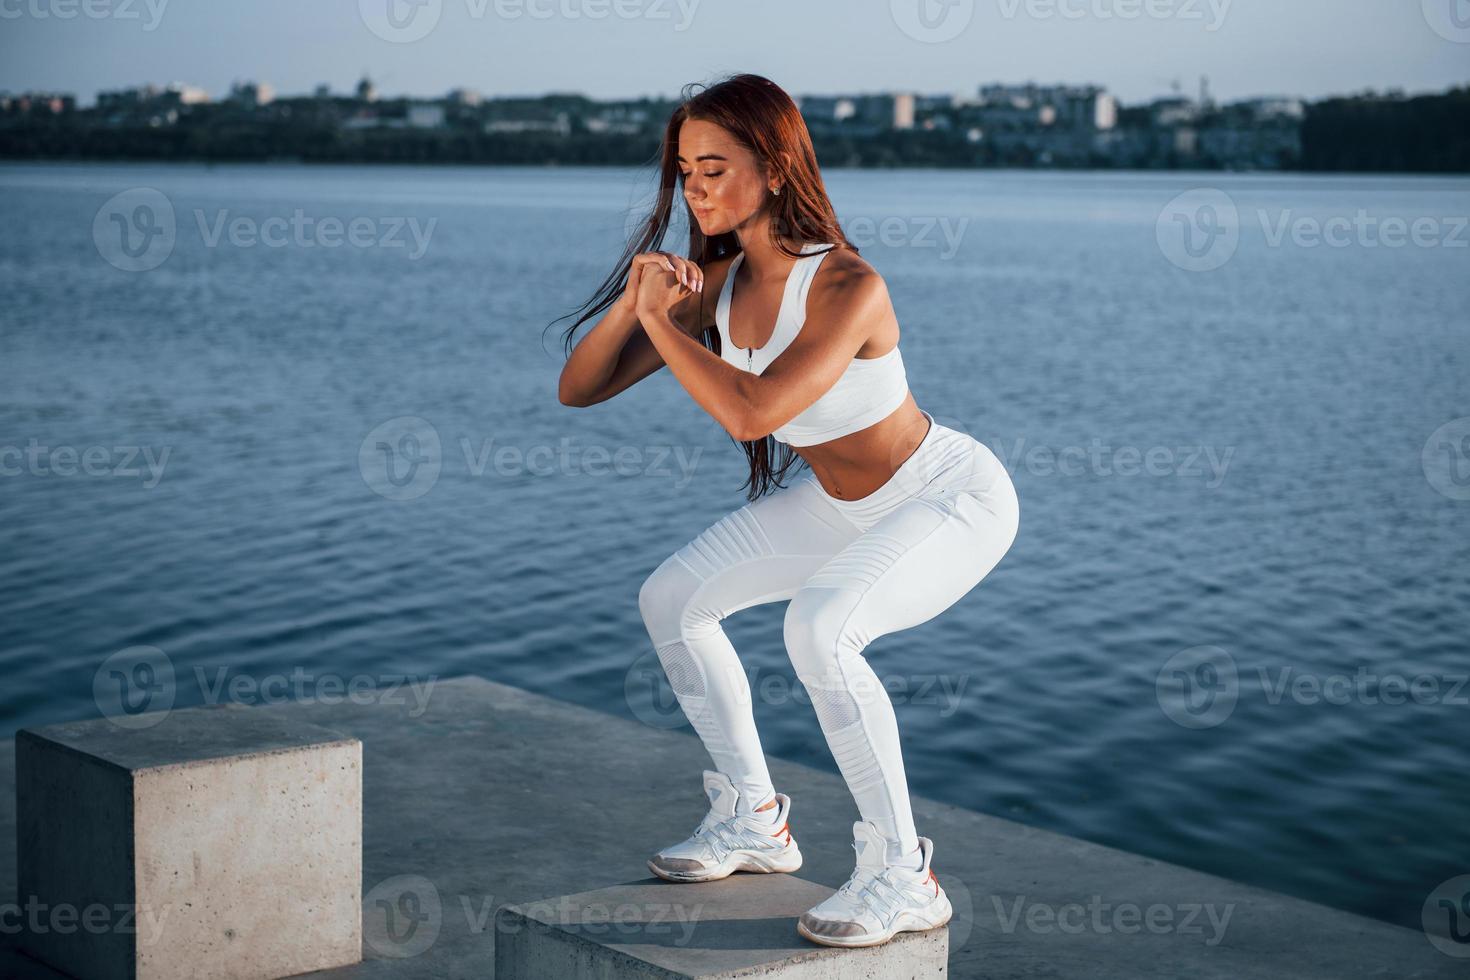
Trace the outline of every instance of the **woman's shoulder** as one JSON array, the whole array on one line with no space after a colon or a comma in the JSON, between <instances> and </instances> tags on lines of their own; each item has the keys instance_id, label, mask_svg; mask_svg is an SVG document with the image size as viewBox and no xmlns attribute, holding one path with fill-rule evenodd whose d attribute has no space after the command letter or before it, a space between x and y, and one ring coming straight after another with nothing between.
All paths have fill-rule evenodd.
<instances>
[{"instance_id":1,"label":"woman's shoulder","mask_svg":"<svg viewBox=\"0 0 1470 980\"><path fill-rule=\"evenodd\" d=\"M813 278L809 294L819 303L818 297L857 296L877 296L886 294L887 288L882 276L870 263L850 247L839 244L826 255Z\"/></svg>"}]
</instances>

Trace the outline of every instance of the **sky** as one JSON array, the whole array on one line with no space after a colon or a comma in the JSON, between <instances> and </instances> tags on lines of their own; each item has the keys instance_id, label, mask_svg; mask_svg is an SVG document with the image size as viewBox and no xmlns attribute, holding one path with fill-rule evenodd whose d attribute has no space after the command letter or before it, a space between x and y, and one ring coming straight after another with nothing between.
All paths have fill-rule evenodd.
<instances>
[{"instance_id":1,"label":"sky","mask_svg":"<svg viewBox=\"0 0 1470 980\"><path fill-rule=\"evenodd\" d=\"M745 70L768 76L793 94L849 94L867 92L972 93L985 82L1098 83L1129 104L1168 94L1176 81L1186 93L1197 94L1202 74L1220 101L1276 94L1314 97L1396 88L1412 93L1470 83L1470 0L247 0L0 0L0 91L67 91L89 106L99 90L181 81L222 98L234 80L268 81L279 94L306 94L322 83L345 93L366 73L384 95L437 96L461 86L492 96L579 92L595 98L675 97L683 85Z\"/></svg>"}]
</instances>

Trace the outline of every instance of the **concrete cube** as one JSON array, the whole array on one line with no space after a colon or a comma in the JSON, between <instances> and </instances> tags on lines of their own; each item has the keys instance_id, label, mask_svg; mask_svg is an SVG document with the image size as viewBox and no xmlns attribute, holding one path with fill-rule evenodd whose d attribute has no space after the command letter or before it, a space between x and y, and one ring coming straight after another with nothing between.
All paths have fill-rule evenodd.
<instances>
[{"instance_id":1,"label":"concrete cube","mask_svg":"<svg viewBox=\"0 0 1470 980\"><path fill-rule=\"evenodd\" d=\"M29 954L69 974L101 980L260 980L356 963L361 960L361 741L337 732L288 719L271 709L226 705L134 716L125 727L107 718L22 730L16 736L18 900L23 916L21 944Z\"/></svg>"}]
</instances>

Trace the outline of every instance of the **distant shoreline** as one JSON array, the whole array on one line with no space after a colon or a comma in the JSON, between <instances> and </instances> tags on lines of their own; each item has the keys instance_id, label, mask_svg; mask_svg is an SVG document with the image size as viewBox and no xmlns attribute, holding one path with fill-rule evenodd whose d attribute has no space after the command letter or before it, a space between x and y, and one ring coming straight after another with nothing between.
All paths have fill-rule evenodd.
<instances>
[{"instance_id":1,"label":"distant shoreline","mask_svg":"<svg viewBox=\"0 0 1470 980\"><path fill-rule=\"evenodd\" d=\"M512 162L345 160L315 160L303 158L237 159L106 157L38 157L0 156L0 165L111 165L270 168L274 167L394 169L573 170L614 170L656 172L655 164L553 162L540 164ZM858 166L843 164L821 164L822 172L955 172L1065 175L1072 174L1157 176L1162 175L1254 176L1457 179L1470 183L1470 173L1455 171L1429 171L1264 169L1099 167L943 166L918 164Z\"/></svg>"}]
</instances>

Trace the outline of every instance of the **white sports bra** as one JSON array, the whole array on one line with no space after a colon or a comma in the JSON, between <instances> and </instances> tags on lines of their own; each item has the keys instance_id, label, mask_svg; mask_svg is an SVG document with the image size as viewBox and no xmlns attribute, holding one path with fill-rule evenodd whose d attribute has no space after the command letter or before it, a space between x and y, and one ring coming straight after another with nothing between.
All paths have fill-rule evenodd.
<instances>
[{"instance_id":1,"label":"white sports bra","mask_svg":"<svg viewBox=\"0 0 1470 980\"><path fill-rule=\"evenodd\" d=\"M854 358L834 385L805 410L771 434L780 442L797 447L819 444L867 428L887 417L900 407L908 394L906 373L898 346L876 358ZM743 259L743 252L736 255L728 270L714 313L721 341L721 358L734 366L759 375L791 344L805 323L807 294L820 264L831 247L820 243L808 243L788 275L774 330L767 344L755 350L736 347L730 339L729 312L735 274Z\"/></svg>"}]
</instances>

